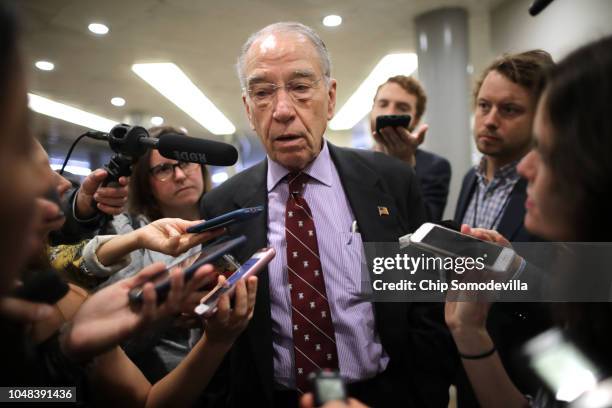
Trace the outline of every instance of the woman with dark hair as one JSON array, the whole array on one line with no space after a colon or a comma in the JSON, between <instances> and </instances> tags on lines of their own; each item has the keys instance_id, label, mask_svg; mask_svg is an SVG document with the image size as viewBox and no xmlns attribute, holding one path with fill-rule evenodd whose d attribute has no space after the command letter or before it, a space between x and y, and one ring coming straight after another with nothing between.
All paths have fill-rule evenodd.
<instances>
[{"instance_id":1,"label":"woman with dark hair","mask_svg":"<svg viewBox=\"0 0 612 408\"><path fill-rule=\"evenodd\" d=\"M519 163L518 170L528 181L525 226L530 232L553 241L609 241L612 219L609 210L612 188L612 118L609 111L612 93L612 36L577 49L551 70L548 84L539 102L534 125L536 147ZM460 354L462 362L481 405L485 407L525 407L530 405L528 398L520 393L508 377L485 326L489 304L473 302L447 302L445 316ZM607 375L612 374L612 352L609 341L612 330L612 308L610 303L569 303L559 310L560 324L594 359ZM541 392L530 406L545 407L557 406L557 402L548 394ZM471 230L473 236L504 243L504 239L492 231ZM572 276L576 276L578 271L572 270Z\"/></svg>"},{"instance_id":2,"label":"woman with dark hair","mask_svg":"<svg viewBox=\"0 0 612 408\"><path fill-rule=\"evenodd\" d=\"M183 282L180 271L171 271L171 288L165 301L158 305L153 284L149 282L152 277L163 270L165 265L158 263L145 268L134 276L100 290L81 305L68 323L41 344L36 344L30 336L32 323L48 320L55 312L52 306L19 299L12 295L27 258L40 248L40 221L35 200L54 187L55 176L41 157L39 148L29 130L25 79L17 46L17 30L15 17L0 3L0 150L0 188L6 198L0 201L0 227L2 231L0 250L0 330L2 337L0 352L0 386L77 386L77 401L130 406L189 406L208 381L236 337L246 326L253 312L257 280L240 281L236 287L234 308L230 309L229 297L225 295L219 304L219 316L213 316L207 323L207 331L178 369L153 386L149 383L117 346L122 341L164 318L175 316L188 297L214 273L211 265L201 266L188 283ZM143 285L143 301L140 308L130 308L128 294L131 289Z\"/></svg>"},{"instance_id":3,"label":"woman with dark hair","mask_svg":"<svg viewBox=\"0 0 612 408\"><path fill-rule=\"evenodd\" d=\"M134 164L129 187L128 212L115 216L111 222L116 235L98 235L83 247L81 269L82 274L99 278L107 278L103 287L131 276L144 267L155 262L171 263L179 256L188 256L200 250L202 243L223 233L223 229L199 234L186 234L186 228L199 221L199 202L211 184L206 167L196 163L182 162L162 157L156 150L150 149ZM175 322L174 326L153 334L149 333L136 341L124 345L127 352L151 381L159 380L181 362L189 351L189 329ZM168 126L149 128L150 137L158 138L166 134L184 134L181 130Z\"/></svg>"},{"instance_id":4,"label":"woman with dark hair","mask_svg":"<svg viewBox=\"0 0 612 408\"><path fill-rule=\"evenodd\" d=\"M87 383L97 371L96 362L110 361L101 354L117 352L116 346L130 336L162 318L172 316L178 312L187 296L191 294L210 277L213 269L211 265L201 266L189 283L184 283L179 271L171 272L171 288L166 301L158 305L154 288L148 281L165 268L163 264L151 265L130 278L101 290L86 301L78 310L71 321L39 346L30 337L30 324L48 319L54 311L52 306L12 297L12 292L16 287L27 258L31 256L39 239L38 230L40 226L35 201L53 187L55 178L48 165L42 162L28 125L27 94L21 59L17 46L17 25L15 16L0 2L0 143L0 189L6 198L0 201L0 228L2 232L0 247L0 330L2 334L0 386L76 386L79 399L86 398ZM213 322L213 330L219 337L202 340L191 361L186 362L182 370L156 387L140 380L138 385L115 384L105 396L128 395L141 406L162 403L168 405L185 397L195 398L198 390L188 383L178 388L186 374L203 375L203 369L211 358L221 359L236 329L247 323L253 306L256 280L252 280L247 287L241 282L241 311L238 315L229 311L229 298L225 298L223 306L232 324ZM128 291L143 284L143 305L137 310L129 306ZM127 378L138 380L132 368ZM205 369L214 371L214 364Z\"/></svg>"}]
</instances>

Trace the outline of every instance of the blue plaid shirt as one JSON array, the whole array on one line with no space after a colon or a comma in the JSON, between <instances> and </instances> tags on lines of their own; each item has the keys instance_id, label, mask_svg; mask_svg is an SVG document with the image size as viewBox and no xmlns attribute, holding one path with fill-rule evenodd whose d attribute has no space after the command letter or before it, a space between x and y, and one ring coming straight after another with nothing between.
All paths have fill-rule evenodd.
<instances>
[{"instance_id":1,"label":"blue plaid shirt","mask_svg":"<svg viewBox=\"0 0 612 408\"><path fill-rule=\"evenodd\" d=\"M474 192L463 219L462 223L466 224L472 227L491 229L497 229L509 200L510 193L520 178L516 168L518 164L518 160L503 166L496 171L492 180L488 182L485 176L486 172L486 159L484 156L476 168L477 181Z\"/></svg>"}]
</instances>

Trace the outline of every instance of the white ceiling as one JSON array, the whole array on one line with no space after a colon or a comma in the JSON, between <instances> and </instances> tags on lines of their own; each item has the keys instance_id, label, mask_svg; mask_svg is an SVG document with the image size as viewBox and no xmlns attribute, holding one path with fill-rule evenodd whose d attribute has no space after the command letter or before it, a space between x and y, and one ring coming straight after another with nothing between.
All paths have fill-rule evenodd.
<instances>
[{"instance_id":1,"label":"white ceiling","mask_svg":"<svg viewBox=\"0 0 612 408\"><path fill-rule=\"evenodd\" d=\"M243 109L238 81L233 66L240 47L249 34L272 22L287 20L299 21L313 27L322 37L331 53L333 65L332 74L338 81L338 106L342 105L382 56L391 52L414 51L414 17L424 12L446 6L462 6L470 10L495 7L505 0L348 0L303 0L299 1L279 0L231 0L221 1L187 0L15 0L24 20L24 49L28 66L30 91L120 121L128 113L134 111L165 117L166 123L186 127L193 136L214 137L133 73L130 65L139 62L172 61L181 67L192 80L237 127L237 134L251 134ZM34 115L37 132L57 137L73 139L83 129L60 121ZM95 36L88 31L87 25L93 21L106 23L111 31L107 36ZM326 28L320 22L326 14L340 14L344 20L340 27ZM55 64L55 71L40 72L32 66L35 60L49 60ZM126 99L127 105L121 108L110 105L110 98L118 95Z\"/></svg>"}]
</instances>

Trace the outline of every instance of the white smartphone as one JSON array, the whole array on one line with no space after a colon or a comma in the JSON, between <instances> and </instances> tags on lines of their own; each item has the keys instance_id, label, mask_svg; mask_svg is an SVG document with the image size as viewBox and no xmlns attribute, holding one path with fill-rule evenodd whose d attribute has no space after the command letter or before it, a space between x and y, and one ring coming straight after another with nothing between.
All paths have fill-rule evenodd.
<instances>
[{"instance_id":1,"label":"white smartphone","mask_svg":"<svg viewBox=\"0 0 612 408\"><path fill-rule=\"evenodd\" d=\"M193 310L197 314L206 317L212 316L217 311L217 304L221 295L228 293L232 295L238 280L257 274L262 269L275 257L275 250L269 247L263 248L257 251L232 274L223 285L218 284L200 300L200 304Z\"/></svg>"},{"instance_id":2,"label":"white smartphone","mask_svg":"<svg viewBox=\"0 0 612 408\"><path fill-rule=\"evenodd\" d=\"M571 402L586 392L595 389L599 381L603 378L601 373L595 365L558 329L551 329L537 336L526 343L523 349L529 358L529 365L554 393L557 400Z\"/></svg>"},{"instance_id":3,"label":"white smartphone","mask_svg":"<svg viewBox=\"0 0 612 408\"><path fill-rule=\"evenodd\" d=\"M431 223L425 223L409 236L400 238L400 244L402 247L406 243L441 256L458 257L482 258L486 269L491 271L504 273L509 272L517 255L513 249L502 246L475 238L471 236Z\"/></svg>"}]
</instances>

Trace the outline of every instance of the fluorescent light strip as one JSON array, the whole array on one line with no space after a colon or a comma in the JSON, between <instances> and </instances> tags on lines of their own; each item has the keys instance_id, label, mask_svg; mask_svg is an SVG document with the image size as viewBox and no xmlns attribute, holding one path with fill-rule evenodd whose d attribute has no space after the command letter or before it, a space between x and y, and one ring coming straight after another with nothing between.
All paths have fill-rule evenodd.
<instances>
[{"instance_id":1,"label":"fluorescent light strip","mask_svg":"<svg viewBox=\"0 0 612 408\"><path fill-rule=\"evenodd\" d=\"M67 172L77 175L82 176L87 176L92 172L90 168L79 166L67 165L64 170ZM62 166L61 164L52 164L50 165L53 170L59 170L63 167Z\"/></svg>"},{"instance_id":2,"label":"fluorescent light strip","mask_svg":"<svg viewBox=\"0 0 612 408\"><path fill-rule=\"evenodd\" d=\"M118 122L66 105L40 96L32 93L28 93L30 110L52 117L76 124L90 129L105 132L110 131Z\"/></svg>"},{"instance_id":3,"label":"fluorescent light strip","mask_svg":"<svg viewBox=\"0 0 612 408\"><path fill-rule=\"evenodd\" d=\"M187 76L178 66L173 63L152 63L150 64L134 64L131 69L145 81L187 114L212 133L217 135L235 134L236 128L225 116Z\"/></svg>"},{"instance_id":4,"label":"fluorescent light strip","mask_svg":"<svg viewBox=\"0 0 612 408\"><path fill-rule=\"evenodd\" d=\"M397 75L410 75L417 69L418 65L417 55L413 53L403 53L401 54L389 54L382 58L381 60L353 94L341 108L330 122L329 127L333 130L345 130L350 129L356 125L360 120L370 112L375 94L378 87L390 77Z\"/></svg>"}]
</instances>

